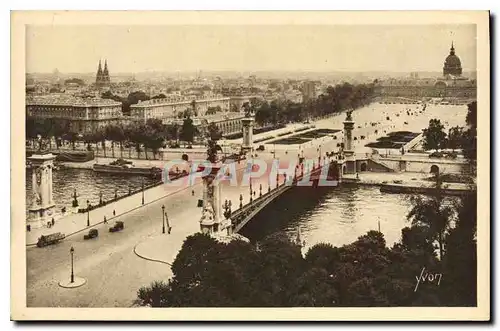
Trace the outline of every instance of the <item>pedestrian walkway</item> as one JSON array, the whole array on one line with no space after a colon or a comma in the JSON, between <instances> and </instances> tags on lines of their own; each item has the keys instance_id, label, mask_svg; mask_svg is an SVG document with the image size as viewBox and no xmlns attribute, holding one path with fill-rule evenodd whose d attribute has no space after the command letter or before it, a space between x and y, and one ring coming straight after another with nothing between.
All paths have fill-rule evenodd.
<instances>
[{"instance_id":1,"label":"pedestrian walkway","mask_svg":"<svg viewBox=\"0 0 500 331\"><path fill-rule=\"evenodd\" d=\"M40 236L58 232L62 233L67 237L85 231L103 223L105 216L110 226L114 223L113 219L124 215L139 208L145 207L149 204L157 200L189 188L194 185L198 185L202 182L198 176L191 184L185 176L172 182L172 185L161 185L148 189L144 190L144 206L142 203L143 192L140 192L92 210L88 213L72 213L55 219L55 225L49 228L44 227L26 232L26 245L31 246L36 244ZM115 210L115 215L112 214Z\"/></svg>"}]
</instances>

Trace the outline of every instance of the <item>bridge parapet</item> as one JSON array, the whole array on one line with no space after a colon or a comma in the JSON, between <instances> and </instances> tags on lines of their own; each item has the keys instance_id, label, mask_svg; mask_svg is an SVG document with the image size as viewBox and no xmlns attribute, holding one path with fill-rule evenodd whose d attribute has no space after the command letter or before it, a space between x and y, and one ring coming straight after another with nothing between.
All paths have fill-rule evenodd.
<instances>
[{"instance_id":1,"label":"bridge parapet","mask_svg":"<svg viewBox=\"0 0 500 331\"><path fill-rule=\"evenodd\" d=\"M326 165L318 165L304 174L297 172L295 177L283 178L283 182L273 189L255 199L250 199L250 201L234 212L230 216L233 228L233 233L237 233L239 231L259 212L266 206L283 193L299 183L303 178L307 176L313 180L318 180L322 169Z\"/></svg>"}]
</instances>

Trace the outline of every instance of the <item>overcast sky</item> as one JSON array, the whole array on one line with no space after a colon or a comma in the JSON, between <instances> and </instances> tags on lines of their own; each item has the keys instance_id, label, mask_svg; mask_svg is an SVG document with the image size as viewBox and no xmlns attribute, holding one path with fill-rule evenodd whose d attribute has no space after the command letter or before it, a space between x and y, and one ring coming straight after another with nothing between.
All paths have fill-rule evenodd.
<instances>
[{"instance_id":1,"label":"overcast sky","mask_svg":"<svg viewBox=\"0 0 500 331\"><path fill-rule=\"evenodd\" d=\"M452 40L465 71L476 70L476 25L367 25L295 26L291 25L275 26L196 26L192 25L178 26L60 26L28 26L26 42L27 72L51 72L56 68L61 72L96 72L98 59L107 59L111 75L118 72L166 71L224 70L245 71L259 70L280 71L397 71L401 72L420 71L441 71Z\"/></svg>"}]
</instances>

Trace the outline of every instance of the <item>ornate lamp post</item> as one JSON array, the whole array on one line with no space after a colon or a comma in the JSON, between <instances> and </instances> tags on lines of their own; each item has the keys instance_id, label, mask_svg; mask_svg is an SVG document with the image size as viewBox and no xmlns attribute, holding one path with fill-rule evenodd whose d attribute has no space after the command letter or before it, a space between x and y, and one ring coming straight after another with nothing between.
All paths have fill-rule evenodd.
<instances>
[{"instance_id":1,"label":"ornate lamp post","mask_svg":"<svg viewBox=\"0 0 500 331\"><path fill-rule=\"evenodd\" d=\"M165 207L166 206L162 205L162 214L163 222L162 233L165 234Z\"/></svg>"},{"instance_id":2,"label":"ornate lamp post","mask_svg":"<svg viewBox=\"0 0 500 331\"><path fill-rule=\"evenodd\" d=\"M90 203L88 199L87 201L87 227L91 226L90 225Z\"/></svg>"},{"instance_id":3,"label":"ornate lamp post","mask_svg":"<svg viewBox=\"0 0 500 331\"><path fill-rule=\"evenodd\" d=\"M166 211L164 214L165 217L168 230L168 234L172 233L171 232L171 227L169 221L168 215Z\"/></svg>"},{"instance_id":4,"label":"ornate lamp post","mask_svg":"<svg viewBox=\"0 0 500 331\"><path fill-rule=\"evenodd\" d=\"M249 186L250 192L249 191L250 195L250 203L252 203L253 199L253 192L252 185L252 181L250 178L250 188Z\"/></svg>"},{"instance_id":5,"label":"ornate lamp post","mask_svg":"<svg viewBox=\"0 0 500 331\"><path fill-rule=\"evenodd\" d=\"M143 206L145 202L144 199L144 180L141 176L141 182L142 198L142 204Z\"/></svg>"},{"instance_id":6,"label":"ornate lamp post","mask_svg":"<svg viewBox=\"0 0 500 331\"><path fill-rule=\"evenodd\" d=\"M320 143L319 147L318 152L319 150L318 161L318 167L320 166L321 158L321 149L322 147Z\"/></svg>"},{"instance_id":7,"label":"ornate lamp post","mask_svg":"<svg viewBox=\"0 0 500 331\"><path fill-rule=\"evenodd\" d=\"M72 247L70 248L71 262L71 268L70 283L74 283L74 269L73 262L74 252L74 248Z\"/></svg>"},{"instance_id":8,"label":"ornate lamp post","mask_svg":"<svg viewBox=\"0 0 500 331\"><path fill-rule=\"evenodd\" d=\"M73 199L72 206L76 208L77 206L78 208L78 203L77 196L76 187L74 190Z\"/></svg>"}]
</instances>

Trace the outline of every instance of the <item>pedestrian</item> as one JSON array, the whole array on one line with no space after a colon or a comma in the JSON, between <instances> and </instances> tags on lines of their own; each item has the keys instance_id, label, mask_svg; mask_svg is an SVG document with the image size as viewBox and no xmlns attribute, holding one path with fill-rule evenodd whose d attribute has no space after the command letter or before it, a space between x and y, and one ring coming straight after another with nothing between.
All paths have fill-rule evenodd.
<instances>
[{"instance_id":1,"label":"pedestrian","mask_svg":"<svg viewBox=\"0 0 500 331\"><path fill-rule=\"evenodd\" d=\"M115 210L113 210L113 216L117 215L116 214Z\"/></svg>"},{"instance_id":2,"label":"pedestrian","mask_svg":"<svg viewBox=\"0 0 500 331\"><path fill-rule=\"evenodd\" d=\"M194 190L191 190L193 191L191 192L193 197L195 194Z\"/></svg>"},{"instance_id":3,"label":"pedestrian","mask_svg":"<svg viewBox=\"0 0 500 331\"><path fill-rule=\"evenodd\" d=\"M107 224L107 219L105 215L104 218L104 224Z\"/></svg>"},{"instance_id":4,"label":"pedestrian","mask_svg":"<svg viewBox=\"0 0 500 331\"><path fill-rule=\"evenodd\" d=\"M53 217L51 220L52 226L55 225L55 221Z\"/></svg>"}]
</instances>

